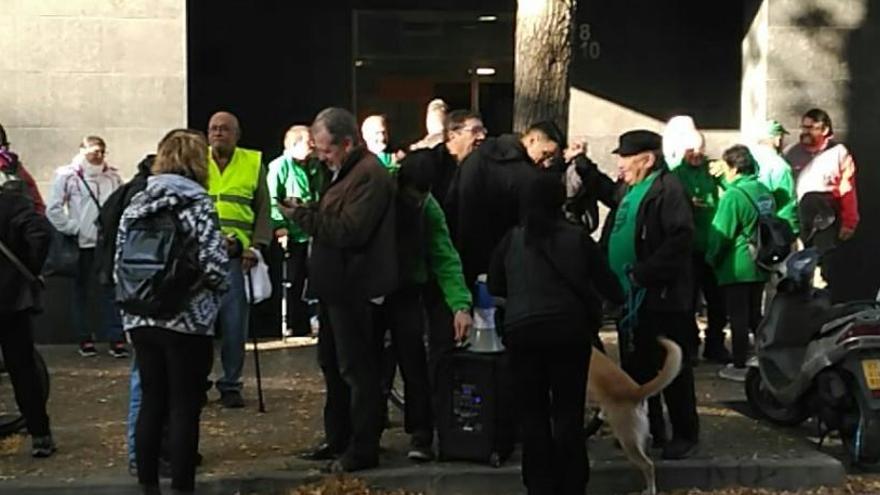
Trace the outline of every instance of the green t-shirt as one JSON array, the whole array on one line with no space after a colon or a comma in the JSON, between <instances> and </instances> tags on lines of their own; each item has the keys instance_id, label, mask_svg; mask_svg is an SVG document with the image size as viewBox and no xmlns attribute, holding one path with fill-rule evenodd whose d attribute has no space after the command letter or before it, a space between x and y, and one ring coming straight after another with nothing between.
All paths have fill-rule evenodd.
<instances>
[{"instance_id":1,"label":"green t-shirt","mask_svg":"<svg viewBox=\"0 0 880 495\"><path fill-rule=\"evenodd\" d=\"M627 273L627 268L635 264L637 260L636 245L636 227L639 208L642 201L659 173L655 170L645 180L632 186L621 201L618 207L609 241L608 256L610 267L618 277L625 293L630 290L630 283Z\"/></svg>"},{"instance_id":2,"label":"green t-shirt","mask_svg":"<svg viewBox=\"0 0 880 495\"><path fill-rule=\"evenodd\" d=\"M672 172L682 183L693 205L694 221L694 233L693 250L700 253L706 253L709 232L719 201L718 184L715 178L709 173L708 162L704 162L697 167L684 162Z\"/></svg>"},{"instance_id":3,"label":"green t-shirt","mask_svg":"<svg viewBox=\"0 0 880 495\"><path fill-rule=\"evenodd\" d=\"M388 170L393 174L396 172L399 165L395 159L394 155L389 152L384 152L376 154L376 155L380 163Z\"/></svg>"}]
</instances>

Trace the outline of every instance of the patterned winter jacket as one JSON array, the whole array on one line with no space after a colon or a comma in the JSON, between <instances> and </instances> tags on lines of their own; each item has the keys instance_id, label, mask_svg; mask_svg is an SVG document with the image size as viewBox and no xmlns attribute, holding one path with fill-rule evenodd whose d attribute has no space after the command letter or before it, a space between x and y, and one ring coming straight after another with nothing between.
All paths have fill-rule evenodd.
<instances>
[{"instance_id":1,"label":"patterned winter jacket","mask_svg":"<svg viewBox=\"0 0 880 495\"><path fill-rule=\"evenodd\" d=\"M123 324L126 331L141 327L156 327L189 334L210 336L214 334L214 324L219 310L221 295L227 290L226 281L229 262L224 239L220 230L218 216L212 200L201 185L183 176L171 174L162 174L149 177L146 189L135 196L122 215L117 236L116 255L117 266L129 227L135 220L157 211L183 204L187 205L180 210L179 218L188 235L196 236L199 248L198 258L203 274L203 283L193 294L184 311L170 319L156 319L123 313ZM119 272L114 275L118 281Z\"/></svg>"}]
</instances>

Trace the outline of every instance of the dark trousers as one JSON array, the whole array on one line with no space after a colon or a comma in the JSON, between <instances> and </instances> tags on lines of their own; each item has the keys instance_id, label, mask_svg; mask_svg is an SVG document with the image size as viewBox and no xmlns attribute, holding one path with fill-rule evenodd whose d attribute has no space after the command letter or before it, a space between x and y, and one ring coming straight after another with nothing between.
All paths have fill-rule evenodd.
<instances>
[{"instance_id":1,"label":"dark trousers","mask_svg":"<svg viewBox=\"0 0 880 495\"><path fill-rule=\"evenodd\" d=\"M830 228L816 232L812 239L803 241L806 247L816 247L822 255L819 263L822 277L826 283L826 290L830 293L832 302L835 303L843 302L838 290L835 290L841 282L840 271L841 262L846 263L846 259L841 259L840 253L837 248L840 242L838 238L839 232L839 221L836 221ZM801 232L803 235L808 233Z\"/></svg>"},{"instance_id":2,"label":"dark trousers","mask_svg":"<svg viewBox=\"0 0 880 495\"><path fill-rule=\"evenodd\" d=\"M34 355L33 331L32 326L32 315L26 311L12 313L0 314L0 321L4 322L4 329L0 331L0 348L2 348L4 363L13 387L16 402L20 412L25 418L30 435L37 437L50 435L49 420L44 402L45 392L38 377Z\"/></svg>"},{"instance_id":3,"label":"dark trousers","mask_svg":"<svg viewBox=\"0 0 880 495\"><path fill-rule=\"evenodd\" d=\"M290 283L286 291L286 327L291 330L292 336L306 336L311 334L309 307L304 297L304 291L307 275L308 243L295 243L289 242L287 246L287 259L285 260L287 273L287 279Z\"/></svg>"},{"instance_id":4,"label":"dark trousers","mask_svg":"<svg viewBox=\"0 0 880 495\"><path fill-rule=\"evenodd\" d=\"M522 476L529 495L584 495L589 476L589 464L584 434L584 414L586 387L592 341L585 331L582 337L557 341L546 338L560 329L541 324L513 329L506 338L518 395L523 447Z\"/></svg>"},{"instance_id":5,"label":"dark trousers","mask_svg":"<svg viewBox=\"0 0 880 495\"><path fill-rule=\"evenodd\" d=\"M327 391L324 413L324 424L326 441L334 451L341 453L350 461L368 463L377 461L382 422L382 395L379 366L377 335L373 328L371 303L366 301L343 303L321 303L321 309L324 313L318 339L318 358L325 380Z\"/></svg>"},{"instance_id":6,"label":"dark trousers","mask_svg":"<svg viewBox=\"0 0 880 495\"><path fill-rule=\"evenodd\" d=\"M137 355L143 396L136 427L136 457L139 483L150 486L158 484L158 465L163 434L163 428L167 422L172 474L172 488L184 492L194 492L196 461L199 437L199 424L202 400L206 392L204 386L211 369L213 350L212 339L206 336L190 335L159 328L144 327L131 330L131 336Z\"/></svg>"},{"instance_id":7,"label":"dark trousers","mask_svg":"<svg viewBox=\"0 0 880 495\"><path fill-rule=\"evenodd\" d=\"M383 384L389 392L392 383L388 379L393 381L394 363L398 366L403 377L405 402L404 421L405 431L414 436L419 442L430 443L433 436L432 404L425 345L425 320L420 287L409 287L398 290L386 298L384 304L374 309L378 313L376 329L380 339L386 328L390 333L392 367L390 375Z\"/></svg>"},{"instance_id":8,"label":"dark trousers","mask_svg":"<svg viewBox=\"0 0 880 495\"><path fill-rule=\"evenodd\" d=\"M124 342L123 332L120 312L114 301L114 289L98 284L94 248L79 248L78 271L74 281L74 292L71 301L71 313L72 323L80 343L93 341L97 338L113 343ZM100 317L92 321L90 309L93 305L99 307L101 311Z\"/></svg>"},{"instance_id":9,"label":"dark trousers","mask_svg":"<svg viewBox=\"0 0 880 495\"><path fill-rule=\"evenodd\" d=\"M656 312L642 309L639 313L637 325L634 331L634 349L632 354L623 356L623 368L637 383L644 384L656 376L665 359L665 353L657 340L657 336L665 336L680 346L683 354L680 375L661 393L668 409L674 437L697 442L699 434L699 419L697 415L694 376L691 360L692 326L693 316L692 312ZM649 399L649 418L653 435L665 438L665 422L663 418L663 411L659 395Z\"/></svg>"},{"instance_id":10,"label":"dark trousers","mask_svg":"<svg viewBox=\"0 0 880 495\"><path fill-rule=\"evenodd\" d=\"M713 269L706 261L704 253L697 253L692 261L696 283L694 289L694 307L697 308L700 292L706 300L708 322L704 352L710 352L723 349L725 340L724 329L727 323L727 315L725 307L725 296L718 284ZM699 346L699 330L695 319L692 323L693 341L696 344L692 351L694 356Z\"/></svg>"},{"instance_id":11,"label":"dark trousers","mask_svg":"<svg viewBox=\"0 0 880 495\"><path fill-rule=\"evenodd\" d=\"M749 348L749 334L756 331L761 320L761 307L764 284L760 282L733 284L724 286L724 291L726 298L728 314L731 324L733 364L737 367L744 367L747 359Z\"/></svg>"},{"instance_id":12,"label":"dark trousers","mask_svg":"<svg viewBox=\"0 0 880 495\"><path fill-rule=\"evenodd\" d=\"M438 364L442 356L446 354L455 348L453 323L454 319L452 312L447 305L442 291L436 281L431 280L423 287L423 298L428 327L428 367L429 375L432 386L436 384Z\"/></svg>"}]
</instances>

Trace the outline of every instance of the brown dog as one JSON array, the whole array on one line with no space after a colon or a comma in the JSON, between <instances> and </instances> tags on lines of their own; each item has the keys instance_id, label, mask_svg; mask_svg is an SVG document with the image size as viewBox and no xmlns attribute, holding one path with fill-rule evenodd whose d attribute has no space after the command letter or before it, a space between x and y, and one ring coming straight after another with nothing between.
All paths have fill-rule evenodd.
<instances>
[{"instance_id":1,"label":"brown dog","mask_svg":"<svg viewBox=\"0 0 880 495\"><path fill-rule=\"evenodd\" d=\"M594 348L590 362L587 391L588 397L598 402L604 417L621 446L627 458L641 470L645 480L646 488L642 493L646 495L656 495L655 465L645 452L650 440L649 422L647 415L647 399L659 393L675 379L680 371L682 352L679 346L670 340L660 336L657 341L667 350L664 364L657 376L647 383L639 385L625 372L605 354Z\"/></svg>"}]
</instances>

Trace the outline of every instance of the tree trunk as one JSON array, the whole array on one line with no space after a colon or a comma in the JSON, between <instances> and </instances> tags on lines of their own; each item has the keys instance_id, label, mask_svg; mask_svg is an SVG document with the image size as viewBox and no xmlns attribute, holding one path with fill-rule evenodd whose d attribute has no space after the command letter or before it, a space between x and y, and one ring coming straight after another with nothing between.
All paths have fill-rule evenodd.
<instances>
[{"instance_id":1,"label":"tree trunk","mask_svg":"<svg viewBox=\"0 0 880 495\"><path fill-rule=\"evenodd\" d=\"M514 121L514 131L521 132L534 122L548 120L556 122L564 133L567 129L569 98L568 72L571 59L571 32L577 0L518 0L516 23Z\"/></svg>"}]
</instances>

